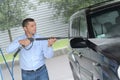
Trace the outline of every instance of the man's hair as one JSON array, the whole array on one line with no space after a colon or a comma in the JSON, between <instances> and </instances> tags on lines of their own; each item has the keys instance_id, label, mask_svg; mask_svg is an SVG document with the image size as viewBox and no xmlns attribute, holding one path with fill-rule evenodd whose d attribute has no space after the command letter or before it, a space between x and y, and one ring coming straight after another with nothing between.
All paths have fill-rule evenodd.
<instances>
[{"instance_id":1,"label":"man's hair","mask_svg":"<svg viewBox=\"0 0 120 80\"><path fill-rule=\"evenodd\" d=\"M22 27L26 27L29 21L30 22L34 22L34 19L30 18L25 18L27 19L24 19L22 23Z\"/></svg>"}]
</instances>

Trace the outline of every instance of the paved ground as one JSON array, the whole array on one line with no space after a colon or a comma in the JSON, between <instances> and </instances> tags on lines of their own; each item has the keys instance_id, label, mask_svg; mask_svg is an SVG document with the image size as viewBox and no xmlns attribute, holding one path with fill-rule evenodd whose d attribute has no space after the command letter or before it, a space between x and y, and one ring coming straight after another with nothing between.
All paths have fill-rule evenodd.
<instances>
[{"instance_id":1,"label":"paved ground","mask_svg":"<svg viewBox=\"0 0 120 80\"><path fill-rule=\"evenodd\" d=\"M68 61L67 55L63 55L61 56L55 57L51 59L48 59L46 62L48 69L50 80L73 80L72 72L71 71ZM21 80L21 75L19 65L15 65L14 70L14 74L15 80ZM10 75L7 69L6 68L2 68L3 77L4 79L2 80L12 80Z\"/></svg>"},{"instance_id":2,"label":"paved ground","mask_svg":"<svg viewBox=\"0 0 120 80\"><path fill-rule=\"evenodd\" d=\"M48 70L49 72L50 80L73 80L72 72L71 71L68 61L67 55L63 55L63 56L56 57L47 61Z\"/></svg>"}]
</instances>

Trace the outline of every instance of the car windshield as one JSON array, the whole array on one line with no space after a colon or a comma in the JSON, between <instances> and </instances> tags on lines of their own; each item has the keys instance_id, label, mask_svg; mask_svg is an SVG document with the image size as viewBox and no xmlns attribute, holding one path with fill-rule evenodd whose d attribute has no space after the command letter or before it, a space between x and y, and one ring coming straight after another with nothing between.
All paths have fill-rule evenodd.
<instances>
[{"instance_id":1,"label":"car windshield","mask_svg":"<svg viewBox=\"0 0 120 80\"><path fill-rule=\"evenodd\" d=\"M92 24L94 33L96 38L106 38L119 37L120 35L120 10L118 9L114 10L110 10L102 11L93 15L91 21L92 19Z\"/></svg>"}]
</instances>

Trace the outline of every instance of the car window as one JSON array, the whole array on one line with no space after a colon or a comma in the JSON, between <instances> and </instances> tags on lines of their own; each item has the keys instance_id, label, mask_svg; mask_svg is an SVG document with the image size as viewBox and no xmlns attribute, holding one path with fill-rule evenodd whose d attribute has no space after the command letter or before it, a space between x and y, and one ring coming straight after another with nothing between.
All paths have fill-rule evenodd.
<instances>
[{"instance_id":1,"label":"car window","mask_svg":"<svg viewBox=\"0 0 120 80\"><path fill-rule=\"evenodd\" d=\"M119 10L115 10L113 11L107 11L103 13L93 16L92 17L92 24L94 33L96 38L101 38L112 37L116 37L120 35L120 31L119 33L120 27L117 26L120 26L120 19L119 12L120 14Z\"/></svg>"},{"instance_id":2,"label":"car window","mask_svg":"<svg viewBox=\"0 0 120 80\"><path fill-rule=\"evenodd\" d=\"M84 11L80 13L79 13L75 16L73 17L71 23L70 28L71 26L70 32L70 36L79 37L80 36L87 37L87 30L86 17Z\"/></svg>"}]
</instances>

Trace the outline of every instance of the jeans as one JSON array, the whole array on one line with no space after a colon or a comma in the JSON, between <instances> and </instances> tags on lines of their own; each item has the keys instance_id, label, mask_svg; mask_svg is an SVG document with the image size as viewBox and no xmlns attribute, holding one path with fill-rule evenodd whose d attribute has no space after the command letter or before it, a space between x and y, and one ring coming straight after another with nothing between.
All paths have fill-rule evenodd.
<instances>
[{"instance_id":1,"label":"jeans","mask_svg":"<svg viewBox=\"0 0 120 80\"><path fill-rule=\"evenodd\" d=\"M31 71L21 70L22 72L22 80L49 80L48 73L47 69L45 65L43 65L41 69L40 67L40 69L35 71Z\"/></svg>"}]
</instances>

